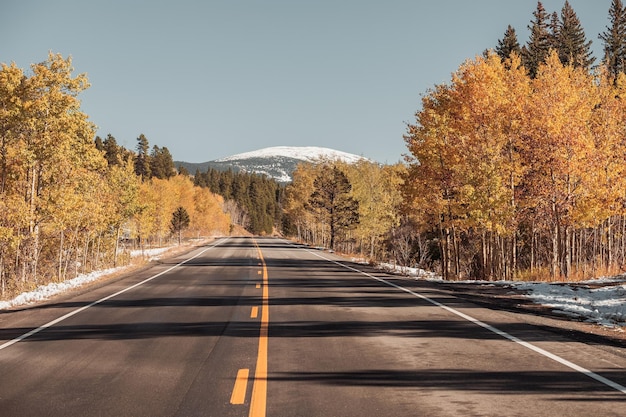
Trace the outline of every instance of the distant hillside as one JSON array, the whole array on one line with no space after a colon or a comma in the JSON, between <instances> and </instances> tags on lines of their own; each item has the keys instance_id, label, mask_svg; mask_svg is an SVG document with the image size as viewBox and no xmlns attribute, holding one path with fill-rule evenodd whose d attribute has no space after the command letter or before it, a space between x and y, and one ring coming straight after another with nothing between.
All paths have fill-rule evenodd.
<instances>
[{"instance_id":1,"label":"distant hillside","mask_svg":"<svg viewBox=\"0 0 626 417\"><path fill-rule=\"evenodd\" d=\"M176 167L183 166L193 175L197 170L204 172L211 168L223 171L227 170L251 172L266 175L283 183L291 182L291 175L299 163L306 162L313 162L323 160L338 160L348 163L355 163L366 158L356 155L323 147L291 147L281 146L261 149L256 151L248 152L202 163L191 163L180 161L175 161Z\"/></svg>"}]
</instances>

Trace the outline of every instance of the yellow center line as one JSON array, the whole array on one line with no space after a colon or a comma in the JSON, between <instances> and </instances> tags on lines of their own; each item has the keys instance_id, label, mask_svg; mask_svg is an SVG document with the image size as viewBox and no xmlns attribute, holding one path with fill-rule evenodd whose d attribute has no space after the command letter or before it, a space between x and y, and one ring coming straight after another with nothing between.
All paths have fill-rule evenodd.
<instances>
[{"instance_id":1,"label":"yellow center line","mask_svg":"<svg viewBox=\"0 0 626 417\"><path fill-rule=\"evenodd\" d=\"M258 353L254 379L249 417L264 417L266 413L267 387L267 366L268 344L269 310L269 295L267 267L261 250L255 239L254 241L262 266L262 296L263 302L261 310L261 324L260 329Z\"/></svg>"},{"instance_id":2,"label":"yellow center line","mask_svg":"<svg viewBox=\"0 0 626 417\"><path fill-rule=\"evenodd\" d=\"M246 392L248 379L249 375L249 369L240 369L237 374L235 383L230 402L232 404L243 404L245 400L245 396Z\"/></svg>"},{"instance_id":3,"label":"yellow center line","mask_svg":"<svg viewBox=\"0 0 626 417\"><path fill-rule=\"evenodd\" d=\"M256 289L260 289L261 288L261 284L259 283L256 284Z\"/></svg>"},{"instance_id":4,"label":"yellow center line","mask_svg":"<svg viewBox=\"0 0 626 417\"><path fill-rule=\"evenodd\" d=\"M251 310L250 318L257 318L258 316L258 308L257 306L253 306Z\"/></svg>"}]
</instances>

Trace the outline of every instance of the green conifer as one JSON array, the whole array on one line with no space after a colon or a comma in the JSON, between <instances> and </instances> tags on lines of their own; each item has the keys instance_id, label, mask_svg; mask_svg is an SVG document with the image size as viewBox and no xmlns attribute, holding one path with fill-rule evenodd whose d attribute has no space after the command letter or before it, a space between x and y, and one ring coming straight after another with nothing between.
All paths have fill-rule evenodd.
<instances>
[{"instance_id":1,"label":"green conifer","mask_svg":"<svg viewBox=\"0 0 626 417\"><path fill-rule=\"evenodd\" d=\"M561 12L561 18L558 27L558 33L555 34L556 44L555 48L558 52L559 58L564 65L570 64L576 67L581 67L587 70L590 69L595 59L592 55L591 46L592 42L587 40L581 24L575 12L568 1L566 0Z\"/></svg>"},{"instance_id":2,"label":"green conifer","mask_svg":"<svg viewBox=\"0 0 626 417\"><path fill-rule=\"evenodd\" d=\"M541 2L539 1L536 9L533 13L534 18L528 28L530 31L530 37L528 43L522 48L522 61L532 78L535 78L539 65L545 61L553 44L552 36L549 25L550 18Z\"/></svg>"},{"instance_id":3,"label":"green conifer","mask_svg":"<svg viewBox=\"0 0 626 417\"><path fill-rule=\"evenodd\" d=\"M509 58L512 53L521 54L521 48L517 38L516 32L514 28L509 24L502 40L498 40L498 44L495 50L498 55L500 56L503 61Z\"/></svg>"},{"instance_id":4,"label":"green conifer","mask_svg":"<svg viewBox=\"0 0 626 417\"><path fill-rule=\"evenodd\" d=\"M621 0L613 0L609 10L610 26L607 27L607 30L599 35L599 39L603 40L604 52L603 63L607 66L610 73L615 77L620 73L626 72L626 10Z\"/></svg>"}]
</instances>

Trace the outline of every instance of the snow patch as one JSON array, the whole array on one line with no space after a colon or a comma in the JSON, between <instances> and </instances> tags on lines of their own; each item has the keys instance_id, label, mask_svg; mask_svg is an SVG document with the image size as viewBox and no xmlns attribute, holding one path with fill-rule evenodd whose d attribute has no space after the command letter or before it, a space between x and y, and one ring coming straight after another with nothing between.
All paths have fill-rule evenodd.
<instances>
[{"instance_id":1,"label":"snow patch","mask_svg":"<svg viewBox=\"0 0 626 417\"><path fill-rule=\"evenodd\" d=\"M598 280L593 282L595 283L609 284L598 288L593 288L586 285L541 283L510 283L510 285L520 290L527 291L529 297L536 303L544 305L573 317L580 318L586 321L595 323L610 327L626 326L626 284L616 285Z\"/></svg>"},{"instance_id":2,"label":"snow patch","mask_svg":"<svg viewBox=\"0 0 626 417\"><path fill-rule=\"evenodd\" d=\"M11 300L7 301L0 301L0 310L27 305L47 300L54 296L79 287L102 278L102 277L127 269L126 265L121 267L111 268L80 275L75 278L58 283L52 283L37 287L35 290L23 293ZM131 251L131 257L145 256L150 261L157 259L172 247L164 247L160 248L148 249L143 251L139 250Z\"/></svg>"},{"instance_id":3,"label":"snow patch","mask_svg":"<svg viewBox=\"0 0 626 417\"><path fill-rule=\"evenodd\" d=\"M114 273L126 267L117 267L80 275L75 278L59 283L52 283L39 287L32 291L23 293L11 300L0 302L0 310L20 306L31 304L46 300L55 295L65 292L83 285L97 280L106 275Z\"/></svg>"},{"instance_id":4,"label":"snow patch","mask_svg":"<svg viewBox=\"0 0 626 417\"><path fill-rule=\"evenodd\" d=\"M576 283L519 282L515 281L463 281L457 283L470 284L495 285L514 288L521 291L526 292L526 296L534 302L552 308L556 312L578 319L621 330L626 326L626 276L603 278ZM430 281L443 282L442 278L436 274L422 269L397 266L392 264L380 264L381 269L420 279L425 279ZM446 281L446 283L453 284L457 281Z\"/></svg>"}]
</instances>

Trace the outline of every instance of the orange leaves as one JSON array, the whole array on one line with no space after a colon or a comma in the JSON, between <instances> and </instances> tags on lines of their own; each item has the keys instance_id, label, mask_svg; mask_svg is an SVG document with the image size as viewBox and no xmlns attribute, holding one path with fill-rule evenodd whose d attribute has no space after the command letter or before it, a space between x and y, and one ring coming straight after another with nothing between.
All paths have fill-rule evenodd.
<instances>
[{"instance_id":1,"label":"orange leaves","mask_svg":"<svg viewBox=\"0 0 626 417\"><path fill-rule=\"evenodd\" d=\"M581 70L563 66L554 52L539 69L537 77L531 82L517 63L506 68L494 55L465 63L454 76L451 86L440 86L423 100L423 110L417 114L418 125L410 126L406 139L409 149L417 161L411 168L425 187L414 186L413 198L419 198L416 192L428 195L427 200L439 205L439 213L444 199L451 211L448 220L467 227L478 226L502 232L514 221L515 198L523 198L522 205L538 206L544 203L553 204L562 218L583 218L585 214L576 212L577 208L589 207L591 202L580 200L590 196L582 190L592 189L598 185L597 173L603 163L605 171L617 168L615 159L617 127L607 122L618 115L615 102L600 103L600 88L590 75ZM611 133L611 139L597 140L600 136ZM604 92L604 101L610 98L610 92ZM605 150L598 154L598 146Z\"/></svg>"},{"instance_id":2,"label":"orange leaves","mask_svg":"<svg viewBox=\"0 0 626 417\"><path fill-rule=\"evenodd\" d=\"M173 207L185 204L188 210L203 206L194 212L198 233L210 230L228 231L228 218L223 212L218 199L211 195L198 196L188 177L178 177L169 182L142 185L128 157L108 166L103 153L94 146L95 127L81 110L78 95L89 86L85 74L74 75L70 60L51 53L45 62L32 65L30 73L26 74L14 64L0 64L0 297L5 288L17 289L43 279L66 277L68 272L100 267L109 259L117 263L119 236L128 234L134 219L135 229L141 229L143 237L162 238L169 224ZM218 220L211 225L207 218Z\"/></svg>"},{"instance_id":3,"label":"orange leaves","mask_svg":"<svg viewBox=\"0 0 626 417\"><path fill-rule=\"evenodd\" d=\"M525 100L526 85L521 82L523 73L519 66L507 70L496 56L465 63L454 76L451 86L438 86L437 90L423 100L423 111L417 114L419 124L409 127L409 134L405 137L408 147L418 162L411 166L412 175L423 185L411 184L411 198L432 202L428 209L434 214L445 219L444 224L459 226L463 228L478 226L493 230L505 231L510 223L512 193L511 178L517 178L517 159L512 154L516 139L514 130L522 121L521 107L516 104Z\"/></svg>"},{"instance_id":4,"label":"orange leaves","mask_svg":"<svg viewBox=\"0 0 626 417\"><path fill-rule=\"evenodd\" d=\"M405 140L413 158L404 192L413 207L432 216L444 230L479 231L514 237L526 233L537 234L536 226L543 226L546 240L552 242L551 250L562 271L569 271L571 262L571 234L573 230L598 226L612 216L623 214L626 165L626 114L624 76L616 82L602 71L595 77L582 69L563 65L555 52L539 67L535 78L528 77L515 55L505 64L493 55L464 63L454 75L451 84L439 86L423 98L423 109L416 114L416 125L409 125ZM532 242L540 242L539 237L531 235ZM537 261L533 252L531 264Z\"/></svg>"},{"instance_id":5,"label":"orange leaves","mask_svg":"<svg viewBox=\"0 0 626 417\"><path fill-rule=\"evenodd\" d=\"M155 178L141 183L138 198L138 208L133 218L132 224L135 235L144 240L150 240L161 243L169 237L170 231L170 223L172 214L179 206L185 208L190 217L190 226L185 232L190 236L206 236L216 234L228 234L231 219L223 211L223 200L218 196L203 188L195 187L189 177L179 175L167 180Z\"/></svg>"}]
</instances>

